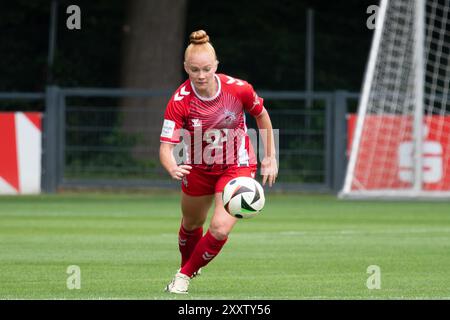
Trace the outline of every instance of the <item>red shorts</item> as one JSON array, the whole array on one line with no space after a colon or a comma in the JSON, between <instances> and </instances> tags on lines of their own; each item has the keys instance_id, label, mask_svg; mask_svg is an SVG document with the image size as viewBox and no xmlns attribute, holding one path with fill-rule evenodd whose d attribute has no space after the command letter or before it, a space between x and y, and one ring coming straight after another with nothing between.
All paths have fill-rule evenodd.
<instances>
[{"instance_id":1,"label":"red shorts","mask_svg":"<svg viewBox=\"0 0 450 320\"><path fill-rule=\"evenodd\" d=\"M251 166L230 166L224 169L203 169L193 166L189 174L184 176L181 183L183 192L191 196L198 196L209 195L222 192L226 184L231 180L237 177L241 177L242 176L255 178L257 169L256 165Z\"/></svg>"}]
</instances>

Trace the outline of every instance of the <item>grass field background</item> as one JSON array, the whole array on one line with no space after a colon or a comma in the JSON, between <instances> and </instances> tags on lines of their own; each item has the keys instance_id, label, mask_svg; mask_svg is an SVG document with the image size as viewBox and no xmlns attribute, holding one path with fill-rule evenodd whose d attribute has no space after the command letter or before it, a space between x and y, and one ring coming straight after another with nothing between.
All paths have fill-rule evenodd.
<instances>
[{"instance_id":1,"label":"grass field background","mask_svg":"<svg viewBox=\"0 0 450 320\"><path fill-rule=\"evenodd\" d=\"M21 197L0 197L0 299L450 299L450 202L357 202L341 201L330 195L288 195L268 194L264 211L256 218L238 222L221 254L206 267L202 275L192 281L189 296L173 296L162 291L171 279L179 264L177 237L180 220L179 193L131 194L68 194ZM69 265L78 265L81 271L81 289L69 290L65 284L69 275L66 271ZM366 270L372 264L381 268L381 289L370 290L365 286L369 275Z\"/></svg>"}]
</instances>

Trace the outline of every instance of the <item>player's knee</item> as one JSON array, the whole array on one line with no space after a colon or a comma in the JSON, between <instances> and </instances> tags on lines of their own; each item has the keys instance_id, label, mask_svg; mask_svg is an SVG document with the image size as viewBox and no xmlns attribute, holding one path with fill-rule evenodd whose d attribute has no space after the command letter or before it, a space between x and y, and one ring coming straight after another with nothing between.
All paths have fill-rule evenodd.
<instances>
[{"instance_id":1,"label":"player's knee","mask_svg":"<svg viewBox=\"0 0 450 320\"><path fill-rule=\"evenodd\" d=\"M199 220L183 220L183 226L186 231L192 231L199 228L203 226L204 222L205 221Z\"/></svg>"},{"instance_id":2,"label":"player's knee","mask_svg":"<svg viewBox=\"0 0 450 320\"><path fill-rule=\"evenodd\" d=\"M194 230L203 226L206 219L202 217L198 216L183 216L182 226L188 231L190 231Z\"/></svg>"},{"instance_id":3,"label":"player's knee","mask_svg":"<svg viewBox=\"0 0 450 320\"><path fill-rule=\"evenodd\" d=\"M209 230L213 237L220 241L221 240L225 240L228 236L231 230L224 225L219 224L215 224L210 226Z\"/></svg>"}]
</instances>

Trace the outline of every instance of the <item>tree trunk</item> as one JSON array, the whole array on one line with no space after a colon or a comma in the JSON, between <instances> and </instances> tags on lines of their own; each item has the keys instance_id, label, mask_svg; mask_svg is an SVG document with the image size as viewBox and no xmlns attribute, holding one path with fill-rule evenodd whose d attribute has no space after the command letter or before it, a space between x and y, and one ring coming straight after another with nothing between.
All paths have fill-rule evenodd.
<instances>
[{"instance_id":1,"label":"tree trunk","mask_svg":"<svg viewBox=\"0 0 450 320\"><path fill-rule=\"evenodd\" d=\"M187 5L187 0L131 0L129 4L128 20L124 28L125 37L122 70L122 87L126 88L173 91L181 84L183 78L182 67L185 44L185 25ZM135 98L127 97L122 99L121 104L123 115L123 130L128 134L139 137L139 141L133 150L134 157L143 160L158 161L159 137L163 120L163 115L169 95L149 98Z\"/></svg>"}]
</instances>

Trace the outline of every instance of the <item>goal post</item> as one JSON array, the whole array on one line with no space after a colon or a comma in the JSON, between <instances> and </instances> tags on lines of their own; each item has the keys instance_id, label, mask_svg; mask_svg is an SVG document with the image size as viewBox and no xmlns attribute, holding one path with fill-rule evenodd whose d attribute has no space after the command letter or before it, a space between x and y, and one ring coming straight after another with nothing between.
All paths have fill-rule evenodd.
<instances>
[{"instance_id":1,"label":"goal post","mask_svg":"<svg viewBox=\"0 0 450 320\"><path fill-rule=\"evenodd\" d=\"M377 14L376 25L363 83L357 115L350 115L348 120L349 146L349 159L343 188L339 194L341 198L450 198L450 4L450 0L382 0Z\"/></svg>"}]
</instances>

